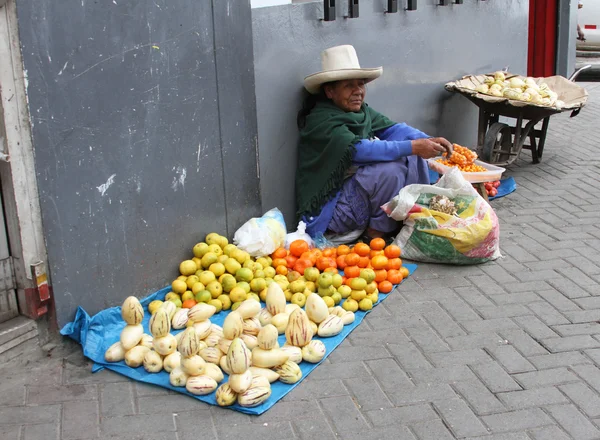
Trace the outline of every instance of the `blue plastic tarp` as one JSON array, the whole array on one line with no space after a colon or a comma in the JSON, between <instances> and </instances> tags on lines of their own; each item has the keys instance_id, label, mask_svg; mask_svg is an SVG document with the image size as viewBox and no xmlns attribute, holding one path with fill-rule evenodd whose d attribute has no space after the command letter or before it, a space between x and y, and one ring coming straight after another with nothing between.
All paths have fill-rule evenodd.
<instances>
[{"instance_id":1,"label":"blue plastic tarp","mask_svg":"<svg viewBox=\"0 0 600 440\"><path fill-rule=\"evenodd\" d=\"M165 370L158 373L147 373L143 367L133 368L127 366L123 361L115 363L109 363L104 360L104 353L111 345L119 340L121 332L125 325L121 317L121 307L113 307L102 311L91 317L83 308L78 307L74 321L67 324L61 329L61 334L72 338L82 345L84 355L94 362L93 373L106 368L135 380L163 387L195 398L208 404L216 405L215 392L205 396L197 396L190 393L184 388L170 386L169 375ZM257 415L265 412L301 382L289 385L277 381L271 384L272 393L269 399L261 405L253 408L246 408L235 404L229 408L245 413ZM326 338L315 337L325 344L327 351L324 359L359 325L368 312L356 311L354 323L345 326L342 332L334 337ZM150 334L148 326L150 315L147 311L147 307L150 302L156 299L162 300L170 290L170 285L154 293L141 300L146 312L142 323L146 333ZM303 375L302 380L319 365L301 362L300 366ZM211 322L221 325L229 312L221 312L211 317ZM417 264L405 264L411 275L417 269ZM393 289L389 294L379 294L379 300L376 305L394 293ZM285 343L285 335L280 335L279 340L281 346ZM176 334L182 330L173 330L172 334ZM226 373L223 382L227 381Z\"/></svg>"}]
</instances>

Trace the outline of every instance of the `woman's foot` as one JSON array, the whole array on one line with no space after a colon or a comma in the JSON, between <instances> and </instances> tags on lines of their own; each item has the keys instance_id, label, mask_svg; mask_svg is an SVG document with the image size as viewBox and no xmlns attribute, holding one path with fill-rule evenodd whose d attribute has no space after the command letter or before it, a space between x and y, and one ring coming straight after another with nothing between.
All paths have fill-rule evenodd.
<instances>
[{"instance_id":1,"label":"woman's foot","mask_svg":"<svg viewBox=\"0 0 600 440\"><path fill-rule=\"evenodd\" d=\"M359 241L363 241L365 243L369 244L372 239L377 238L383 238L387 245L391 244L394 240L397 233L393 232L386 233L370 228L368 228L360 238Z\"/></svg>"},{"instance_id":2,"label":"woman's foot","mask_svg":"<svg viewBox=\"0 0 600 440\"><path fill-rule=\"evenodd\" d=\"M385 238L385 237L387 234L377 230L369 227L366 231L366 235L372 238Z\"/></svg>"}]
</instances>

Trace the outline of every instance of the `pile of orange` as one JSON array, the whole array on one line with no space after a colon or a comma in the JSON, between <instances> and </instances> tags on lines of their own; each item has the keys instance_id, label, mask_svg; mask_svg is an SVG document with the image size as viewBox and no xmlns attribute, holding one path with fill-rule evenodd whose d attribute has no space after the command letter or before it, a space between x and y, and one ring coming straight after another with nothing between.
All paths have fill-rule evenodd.
<instances>
[{"instance_id":1,"label":"pile of orange","mask_svg":"<svg viewBox=\"0 0 600 440\"><path fill-rule=\"evenodd\" d=\"M409 275L408 269L402 266L401 249L394 244L386 246L385 240L381 238L376 238L371 240L369 244L365 243L357 243L352 247L341 245L335 248L328 248L321 250L316 248L310 249L307 243L303 240L296 240L291 243L289 251L284 248L279 248L271 255L272 265L276 270L276 274L287 275L291 270L303 275L306 268L315 267L320 271L338 273L338 269L343 271L344 284L349 284L351 279L360 277L361 269L373 269L379 292L384 293L390 293L393 287Z\"/></svg>"},{"instance_id":2,"label":"pile of orange","mask_svg":"<svg viewBox=\"0 0 600 440\"><path fill-rule=\"evenodd\" d=\"M477 153L465 147L455 144L453 146L453 154L447 159L438 159L437 161L449 167L457 167L464 172L484 172L488 169L479 165L474 164L474 162L477 158ZM448 156L445 152L442 156Z\"/></svg>"}]
</instances>

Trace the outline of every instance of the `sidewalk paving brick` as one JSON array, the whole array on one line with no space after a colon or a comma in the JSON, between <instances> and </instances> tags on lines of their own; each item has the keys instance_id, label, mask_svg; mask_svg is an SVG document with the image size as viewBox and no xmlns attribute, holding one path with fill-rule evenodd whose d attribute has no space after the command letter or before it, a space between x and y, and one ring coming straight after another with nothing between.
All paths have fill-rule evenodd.
<instances>
[{"instance_id":1,"label":"sidewalk paving brick","mask_svg":"<svg viewBox=\"0 0 600 440\"><path fill-rule=\"evenodd\" d=\"M559 405L555 406L550 406L546 408L550 414L560 425L563 429L575 439L588 440L598 439L600 436L600 431L573 405Z\"/></svg>"},{"instance_id":2,"label":"sidewalk paving brick","mask_svg":"<svg viewBox=\"0 0 600 440\"><path fill-rule=\"evenodd\" d=\"M600 208L592 197L600 188L600 143L600 83L585 83L590 93L589 102L577 118L570 119L568 113L552 116L542 163L532 165L527 150L505 173L516 178L517 192L491 202L500 220L502 259L480 265L466 266L423 264L382 304L375 308L346 340L297 387L263 415L257 417L209 405L168 390L140 383L106 370L91 375L92 364L73 343L66 343L61 355L43 357L24 366L0 365L0 440L199 440L247 439L437 440L456 439L481 440L557 440L600 439L600 224Z\"/></svg>"},{"instance_id":3,"label":"sidewalk paving brick","mask_svg":"<svg viewBox=\"0 0 600 440\"><path fill-rule=\"evenodd\" d=\"M472 365L471 368L483 382L489 390L495 393L522 390L521 386L496 362L490 362L488 363Z\"/></svg>"},{"instance_id":4,"label":"sidewalk paving brick","mask_svg":"<svg viewBox=\"0 0 600 440\"><path fill-rule=\"evenodd\" d=\"M457 438L487 434L487 430L472 411L465 403L462 399L454 399L435 402L434 405L443 418L447 425Z\"/></svg>"}]
</instances>

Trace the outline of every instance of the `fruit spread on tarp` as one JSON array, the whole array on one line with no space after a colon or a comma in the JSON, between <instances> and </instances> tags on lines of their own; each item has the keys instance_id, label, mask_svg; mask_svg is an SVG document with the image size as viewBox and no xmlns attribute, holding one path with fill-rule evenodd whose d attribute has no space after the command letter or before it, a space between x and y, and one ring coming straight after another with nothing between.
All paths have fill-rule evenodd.
<instances>
[{"instance_id":1,"label":"fruit spread on tarp","mask_svg":"<svg viewBox=\"0 0 600 440\"><path fill-rule=\"evenodd\" d=\"M74 321L65 325L61 331L61 334L71 337L82 345L85 356L94 361L93 372L106 368L135 380L163 387L195 398L199 400L213 405L217 405L214 391L206 395L195 395L187 391L185 387L175 387L170 384L169 373L163 370L158 373L149 373L141 366L134 368L128 367L124 361L114 362L106 362L105 353L110 346L119 340L119 336L126 324L123 320L121 314L121 307L113 307L102 311L91 317L80 307L77 311ZM320 362L316 363L300 362L298 366L302 372L302 378L295 383L288 384L277 381L271 383L271 393L269 398L260 405L253 407L243 407L236 403L228 408L245 413L257 415L265 412L295 387L331 353L361 322L369 311L356 310L354 322L344 326L342 331L335 336L322 338L316 335L314 339L322 341L326 348L326 354ZM141 323L145 333L150 333L149 327L150 315L148 311L148 306L152 301L164 299L165 295L171 290L171 285L152 294L140 301L145 313ZM212 323L221 326L230 311L222 311L213 315L210 319ZM393 289L390 294L380 294L375 306L394 293ZM417 267L414 263L405 265L411 275ZM277 340L282 347L286 341L286 337L283 333ZM173 335L185 330L172 330ZM227 382L228 377L226 373L222 383Z\"/></svg>"}]
</instances>

